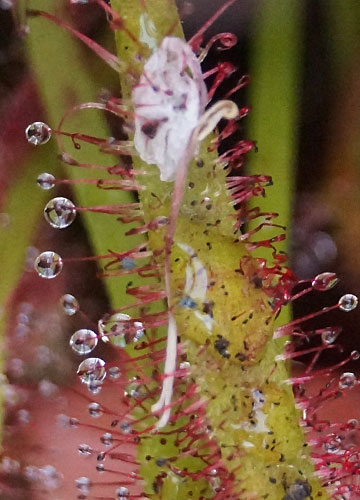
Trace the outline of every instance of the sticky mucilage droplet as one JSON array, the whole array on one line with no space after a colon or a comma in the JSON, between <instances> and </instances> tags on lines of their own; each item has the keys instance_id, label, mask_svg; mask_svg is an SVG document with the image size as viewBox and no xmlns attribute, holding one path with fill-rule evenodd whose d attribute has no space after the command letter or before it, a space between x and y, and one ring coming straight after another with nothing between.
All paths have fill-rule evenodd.
<instances>
[{"instance_id":1,"label":"sticky mucilage droplet","mask_svg":"<svg viewBox=\"0 0 360 500\"><path fill-rule=\"evenodd\" d=\"M49 201L46 205L44 209L44 215L45 219L51 226L55 228L60 229L66 228L72 224L76 217L76 210L75 206L72 201L66 198L62 197L56 197Z\"/></svg>"},{"instance_id":2,"label":"sticky mucilage droplet","mask_svg":"<svg viewBox=\"0 0 360 500\"><path fill-rule=\"evenodd\" d=\"M31 124L26 128L25 133L26 138L29 143L35 146L46 144L50 140L52 133L51 129L46 123L38 121L40 122L35 122Z\"/></svg>"},{"instance_id":3,"label":"sticky mucilage droplet","mask_svg":"<svg viewBox=\"0 0 360 500\"><path fill-rule=\"evenodd\" d=\"M37 273L41 278L48 279L53 279L59 275L63 267L63 262L61 257L56 253L52 251L45 251L38 256L35 260L34 264L34 268Z\"/></svg>"},{"instance_id":4,"label":"sticky mucilage droplet","mask_svg":"<svg viewBox=\"0 0 360 500\"><path fill-rule=\"evenodd\" d=\"M70 339L70 346L77 354L82 355L86 355L90 353L97 346L98 340L97 334L93 331L88 329L80 329L73 334Z\"/></svg>"}]
</instances>

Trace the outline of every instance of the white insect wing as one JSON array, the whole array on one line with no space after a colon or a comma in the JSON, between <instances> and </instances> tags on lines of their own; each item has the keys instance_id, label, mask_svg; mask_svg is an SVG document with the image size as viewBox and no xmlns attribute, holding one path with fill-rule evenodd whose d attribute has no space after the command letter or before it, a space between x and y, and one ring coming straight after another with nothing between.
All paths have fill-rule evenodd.
<instances>
[{"instance_id":1,"label":"white insect wing","mask_svg":"<svg viewBox=\"0 0 360 500\"><path fill-rule=\"evenodd\" d=\"M197 125L206 105L207 93L201 72L201 67L195 55L187 44L179 38L173 37L165 37L159 48L154 52L145 65L139 82L132 91L132 98L135 110L135 129L134 144L142 160L149 164L156 164L160 171L160 180L165 181L173 181L181 157L189 142L192 133Z\"/></svg>"}]
</instances>

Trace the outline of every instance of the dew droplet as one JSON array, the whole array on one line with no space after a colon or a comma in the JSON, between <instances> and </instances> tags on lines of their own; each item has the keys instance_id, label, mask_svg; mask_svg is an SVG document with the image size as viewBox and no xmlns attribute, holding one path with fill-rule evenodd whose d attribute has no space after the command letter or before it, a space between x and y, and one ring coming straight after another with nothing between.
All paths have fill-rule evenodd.
<instances>
[{"instance_id":1,"label":"dew droplet","mask_svg":"<svg viewBox=\"0 0 360 500\"><path fill-rule=\"evenodd\" d=\"M106 375L105 363L102 359L98 358L88 358L83 361L80 364L77 371L82 383L89 385L93 383L101 382L105 379Z\"/></svg>"},{"instance_id":2,"label":"dew droplet","mask_svg":"<svg viewBox=\"0 0 360 500\"><path fill-rule=\"evenodd\" d=\"M79 454L83 456L90 456L92 453L92 448L87 444L80 444L78 448Z\"/></svg>"},{"instance_id":3,"label":"dew droplet","mask_svg":"<svg viewBox=\"0 0 360 500\"><path fill-rule=\"evenodd\" d=\"M76 208L72 201L64 197L57 197L50 200L46 205L44 209L44 216L46 221L53 227L58 229L62 229L70 226L75 219L76 215Z\"/></svg>"},{"instance_id":4,"label":"dew droplet","mask_svg":"<svg viewBox=\"0 0 360 500\"><path fill-rule=\"evenodd\" d=\"M338 303L341 310L346 311L344 312L349 312L353 310L357 307L358 303L358 299L356 295L350 294L345 294L340 298Z\"/></svg>"},{"instance_id":5,"label":"dew droplet","mask_svg":"<svg viewBox=\"0 0 360 500\"><path fill-rule=\"evenodd\" d=\"M109 317L102 318L98 323L99 331L101 338L104 342L108 342L110 337L118 337L114 343L119 347L124 347L129 344L137 341L144 336L144 327L142 323L137 321L132 321L132 318L128 314L117 313Z\"/></svg>"},{"instance_id":6,"label":"dew droplet","mask_svg":"<svg viewBox=\"0 0 360 500\"><path fill-rule=\"evenodd\" d=\"M92 393L94 395L96 395L100 393L102 389L102 381L92 381L88 386L88 391Z\"/></svg>"},{"instance_id":7,"label":"dew droplet","mask_svg":"<svg viewBox=\"0 0 360 500\"><path fill-rule=\"evenodd\" d=\"M101 416L103 414L103 410L100 404L96 402L91 402L88 406L88 410L91 417L97 418Z\"/></svg>"},{"instance_id":8,"label":"dew droplet","mask_svg":"<svg viewBox=\"0 0 360 500\"><path fill-rule=\"evenodd\" d=\"M125 486L121 486L115 490L115 499L118 500L127 500L127 499L129 496L129 492L128 488L124 487Z\"/></svg>"},{"instance_id":9,"label":"dew droplet","mask_svg":"<svg viewBox=\"0 0 360 500\"><path fill-rule=\"evenodd\" d=\"M350 354L352 360L358 360L360 358L360 354L357 350L353 350Z\"/></svg>"},{"instance_id":10,"label":"dew droplet","mask_svg":"<svg viewBox=\"0 0 360 500\"><path fill-rule=\"evenodd\" d=\"M63 262L61 257L56 253L52 251L47 251L42 253L36 258L34 263L34 267L37 273L41 278L48 279L52 279L59 275L63 267Z\"/></svg>"},{"instance_id":11,"label":"dew droplet","mask_svg":"<svg viewBox=\"0 0 360 500\"><path fill-rule=\"evenodd\" d=\"M324 328L321 334L321 338L323 343L329 345L335 342L335 341L340 333L341 333L342 329L341 327L326 327L328 328Z\"/></svg>"},{"instance_id":12,"label":"dew droplet","mask_svg":"<svg viewBox=\"0 0 360 500\"><path fill-rule=\"evenodd\" d=\"M349 419L347 422L347 423L352 429L356 429L359 425L359 421L356 419Z\"/></svg>"},{"instance_id":13,"label":"dew droplet","mask_svg":"<svg viewBox=\"0 0 360 500\"><path fill-rule=\"evenodd\" d=\"M130 422L126 421L121 421L119 425L121 430L123 434L130 434L132 431L132 426Z\"/></svg>"},{"instance_id":14,"label":"dew droplet","mask_svg":"<svg viewBox=\"0 0 360 500\"><path fill-rule=\"evenodd\" d=\"M146 394L143 386L139 380L139 376L134 376L136 377L131 378L128 383L125 387L124 392L124 396L128 397L129 398L134 398L139 399L145 397Z\"/></svg>"},{"instance_id":15,"label":"dew droplet","mask_svg":"<svg viewBox=\"0 0 360 500\"><path fill-rule=\"evenodd\" d=\"M318 274L312 281L312 285L313 289L320 291L325 291L329 290L335 286L338 282L339 280L336 275L335 273L329 272L323 272L325 273Z\"/></svg>"},{"instance_id":16,"label":"dew droplet","mask_svg":"<svg viewBox=\"0 0 360 500\"><path fill-rule=\"evenodd\" d=\"M331 435L333 436L329 436L323 444L323 447L326 452L332 454L338 454L341 450L341 445L342 439L340 436L336 435Z\"/></svg>"},{"instance_id":17,"label":"dew droplet","mask_svg":"<svg viewBox=\"0 0 360 500\"><path fill-rule=\"evenodd\" d=\"M52 174L44 172L38 176L36 181L39 187L44 190L48 190L52 189L55 185L55 178Z\"/></svg>"},{"instance_id":18,"label":"dew droplet","mask_svg":"<svg viewBox=\"0 0 360 500\"><path fill-rule=\"evenodd\" d=\"M49 141L51 137L52 132L50 127L46 123L42 122L34 122L27 127L25 131L25 135L28 142L35 146L43 145Z\"/></svg>"},{"instance_id":19,"label":"dew droplet","mask_svg":"<svg viewBox=\"0 0 360 500\"><path fill-rule=\"evenodd\" d=\"M354 373L350 372L345 372L339 376L339 388L344 389L349 389L355 386L356 382L356 377Z\"/></svg>"},{"instance_id":20,"label":"dew droplet","mask_svg":"<svg viewBox=\"0 0 360 500\"><path fill-rule=\"evenodd\" d=\"M81 477L75 480L75 482L76 488L82 492L82 493L87 494L89 493L91 485L91 480L87 477Z\"/></svg>"},{"instance_id":21,"label":"dew droplet","mask_svg":"<svg viewBox=\"0 0 360 500\"><path fill-rule=\"evenodd\" d=\"M75 332L71 337L69 342L71 347L76 353L80 355L84 355L88 354L97 346L98 340L96 333L94 331L87 329L80 329Z\"/></svg>"},{"instance_id":22,"label":"dew droplet","mask_svg":"<svg viewBox=\"0 0 360 500\"><path fill-rule=\"evenodd\" d=\"M101 473L105 471L105 466L102 464L97 464L96 466L96 470Z\"/></svg>"},{"instance_id":23,"label":"dew droplet","mask_svg":"<svg viewBox=\"0 0 360 500\"><path fill-rule=\"evenodd\" d=\"M113 440L113 435L111 433L107 432L100 437L100 441L106 446L110 446L112 444Z\"/></svg>"},{"instance_id":24,"label":"dew droplet","mask_svg":"<svg viewBox=\"0 0 360 500\"><path fill-rule=\"evenodd\" d=\"M73 295L69 294L66 294L61 297L60 302L65 314L69 316L73 316L79 309L79 304L77 300Z\"/></svg>"},{"instance_id":25,"label":"dew droplet","mask_svg":"<svg viewBox=\"0 0 360 500\"><path fill-rule=\"evenodd\" d=\"M120 378L121 374L120 368L117 366L112 366L114 367L110 367L108 371L109 375L109 377L115 380Z\"/></svg>"}]
</instances>

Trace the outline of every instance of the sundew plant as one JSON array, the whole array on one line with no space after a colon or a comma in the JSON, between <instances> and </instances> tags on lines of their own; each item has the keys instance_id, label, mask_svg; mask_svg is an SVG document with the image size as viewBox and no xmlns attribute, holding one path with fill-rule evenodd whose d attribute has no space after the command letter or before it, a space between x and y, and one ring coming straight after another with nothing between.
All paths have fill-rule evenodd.
<instances>
[{"instance_id":1,"label":"sundew plant","mask_svg":"<svg viewBox=\"0 0 360 500\"><path fill-rule=\"evenodd\" d=\"M212 33L225 11L236 13L237 0L215 2L202 24L185 40L180 17L196 15L196 1L176 4L171 0L28 1L8 2L23 37L30 66L39 89L44 111L30 117L22 132L22 148L32 149L31 171L22 176L13 193L15 222L25 217L42 228L35 247L27 255L31 265L14 293L15 276L5 273L4 285L9 311L16 310L15 340L9 340L8 381L4 378L6 414L0 482L0 498L58 498L57 489L71 484L64 495L77 499L256 500L357 499L360 494L358 421L349 417L345 422L327 421L319 412L325 403L342 397L359 383L354 373L345 367L360 357L358 350L352 350L328 367L318 363L322 353L342 349L337 340L341 329L333 324L314 328L310 322L333 311L348 313L355 309L359 300L352 292L338 295L336 302L294 320L283 311L301 297L333 289L339 278L329 270L301 280L288 266L284 243L292 184L289 171L282 177L281 201L271 208L261 202L273 183L267 164L262 172L246 167L246 156L254 157L268 142L244 134L244 124L251 110L243 98L249 79L228 56L238 41L233 32ZM57 427L62 430L61 443L52 430L46 442L48 463L33 457L45 446L43 442L23 457L12 455L11 444L23 426L38 426L24 406L35 405L38 398L44 421L53 405ZM279 107L279 128L285 134L279 150L267 139L278 161L291 161L293 119ZM274 16L288 6L288 34L296 40L302 7L276 0L270 3ZM14 236L8 255L13 266L20 262L34 227L30 223L23 236ZM92 37L83 19L91 21L90 9L105 16L107 29L101 41ZM27 352L28 363L36 352L31 372L27 373L19 356L12 355L17 348ZM283 56L295 73L294 49L289 42ZM294 74L284 83L289 101L294 100ZM62 318L55 325L52 320L53 302L60 303ZM22 284L31 288L33 306L22 299ZM292 373L290 362L299 357L308 361ZM323 380L318 392L307 391L307 382ZM35 336L45 334L53 345L36 345ZM77 451L76 460L67 456L69 443ZM54 330L72 329L66 340ZM66 350L76 357L76 368L64 354ZM30 205L27 199L30 179L34 179ZM50 461L64 460L62 471ZM258 113L255 93L251 113ZM45 221L37 222L41 204ZM277 217L282 205L287 212ZM4 320L10 325L13 312Z\"/></svg>"}]
</instances>

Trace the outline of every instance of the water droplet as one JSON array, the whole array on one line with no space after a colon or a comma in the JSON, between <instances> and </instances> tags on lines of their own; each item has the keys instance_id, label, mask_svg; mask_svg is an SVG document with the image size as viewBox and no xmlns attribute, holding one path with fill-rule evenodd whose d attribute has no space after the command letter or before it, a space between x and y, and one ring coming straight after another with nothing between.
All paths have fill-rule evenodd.
<instances>
[{"instance_id":1,"label":"water droplet","mask_svg":"<svg viewBox=\"0 0 360 500\"><path fill-rule=\"evenodd\" d=\"M126 500L129 496L129 491L127 487L122 486L118 488L117 488L115 492L115 499L118 500Z\"/></svg>"},{"instance_id":2,"label":"water droplet","mask_svg":"<svg viewBox=\"0 0 360 500\"><path fill-rule=\"evenodd\" d=\"M88 391L92 393L94 395L96 395L100 393L102 389L102 381L92 381L88 386Z\"/></svg>"},{"instance_id":3,"label":"water droplet","mask_svg":"<svg viewBox=\"0 0 360 500\"><path fill-rule=\"evenodd\" d=\"M87 494L89 493L91 485L91 480L87 477L81 477L75 480L75 482L76 488L82 492L82 493Z\"/></svg>"},{"instance_id":4,"label":"water droplet","mask_svg":"<svg viewBox=\"0 0 360 500\"><path fill-rule=\"evenodd\" d=\"M324 328L321 334L321 338L323 343L329 345L335 342L335 341L340 333L341 333L342 329L341 327L326 327L328 328Z\"/></svg>"},{"instance_id":5,"label":"water droplet","mask_svg":"<svg viewBox=\"0 0 360 500\"><path fill-rule=\"evenodd\" d=\"M336 454L340 452L341 450L341 445L342 439L340 436L336 435L331 435L333 436L329 436L323 444L323 447L326 452L332 454Z\"/></svg>"},{"instance_id":6,"label":"water droplet","mask_svg":"<svg viewBox=\"0 0 360 500\"><path fill-rule=\"evenodd\" d=\"M356 377L354 373L350 372L345 372L339 376L339 388L344 389L348 389L353 387L356 383Z\"/></svg>"},{"instance_id":7,"label":"water droplet","mask_svg":"<svg viewBox=\"0 0 360 500\"><path fill-rule=\"evenodd\" d=\"M146 393L143 386L139 380L139 376L134 376L136 377L131 378L128 383L125 387L124 392L124 396L131 398L132 397L137 399L144 398L146 394Z\"/></svg>"},{"instance_id":8,"label":"water droplet","mask_svg":"<svg viewBox=\"0 0 360 500\"><path fill-rule=\"evenodd\" d=\"M16 415L18 422L24 425L28 424L31 420L30 412L28 410L24 409L19 409Z\"/></svg>"},{"instance_id":9,"label":"water droplet","mask_svg":"<svg viewBox=\"0 0 360 500\"><path fill-rule=\"evenodd\" d=\"M121 266L123 269L130 270L135 268L136 266L136 261L133 259L128 257L124 257L121 262Z\"/></svg>"},{"instance_id":10,"label":"water droplet","mask_svg":"<svg viewBox=\"0 0 360 500\"><path fill-rule=\"evenodd\" d=\"M113 440L113 435L111 433L107 432L100 437L100 441L106 446L110 446L112 444Z\"/></svg>"},{"instance_id":11,"label":"water droplet","mask_svg":"<svg viewBox=\"0 0 360 500\"><path fill-rule=\"evenodd\" d=\"M96 459L98 460L96 461L101 461L105 460L106 455L104 451L102 452L101 452L98 454Z\"/></svg>"},{"instance_id":12,"label":"water droplet","mask_svg":"<svg viewBox=\"0 0 360 500\"><path fill-rule=\"evenodd\" d=\"M57 197L50 200L46 205L44 209L44 216L46 221L53 227L58 229L62 229L70 226L75 219L76 215L76 210L75 206L72 201L64 197Z\"/></svg>"},{"instance_id":13,"label":"water droplet","mask_svg":"<svg viewBox=\"0 0 360 500\"><path fill-rule=\"evenodd\" d=\"M100 417L103 413L103 410L100 404L96 402L92 402L88 405L88 409L90 416L96 418Z\"/></svg>"},{"instance_id":14,"label":"water droplet","mask_svg":"<svg viewBox=\"0 0 360 500\"><path fill-rule=\"evenodd\" d=\"M109 377L115 380L120 378L121 374L120 368L117 366L112 366L114 367L110 367L108 371L109 375Z\"/></svg>"},{"instance_id":15,"label":"water droplet","mask_svg":"<svg viewBox=\"0 0 360 500\"><path fill-rule=\"evenodd\" d=\"M131 422L126 421L122 421L121 423L120 421L120 430L125 434L130 434L132 431L132 427L130 423Z\"/></svg>"},{"instance_id":16,"label":"water droplet","mask_svg":"<svg viewBox=\"0 0 360 500\"><path fill-rule=\"evenodd\" d=\"M34 263L34 267L37 273L41 278L48 279L52 279L59 275L63 267L63 262L61 257L56 253L52 251L47 251L42 253L36 258Z\"/></svg>"},{"instance_id":17,"label":"water droplet","mask_svg":"<svg viewBox=\"0 0 360 500\"><path fill-rule=\"evenodd\" d=\"M52 189L55 185L55 178L52 174L44 172L38 176L36 181L39 187L44 190L48 190Z\"/></svg>"},{"instance_id":18,"label":"water droplet","mask_svg":"<svg viewBox=\"0 0 360 500\"><path fill-rule=\"evenodd\" d=\"M63 414L59 414L57 418L58 418L59 425L66 428L69 427L77 428L79 421L78 419L74 417L70 417L67 415Z\"/></svg>"},{"instance_id":19,"label":"water droplet","mask_svg":"<svg viewBox=\"0 0 360 500\"><path fill-rule=\"evenodd\" d=\"M101 473L105 471L105 466L102 464L97 464L96 466L96 470Z\"/></svg>"},{"instance_id":20,"label":"water droplet","mask_svg":"<svg viewBox=\"0 0 360 500\"><path fill-rule=\"evenodd\" d=\"M52 132L49 126L43 122L34 122L27 127L25 131L25 135L28 142L35 146L43 145L49 141L51 137Z\"/></svg>"},{"instance_id":21,"label":"water droplet","mask_svg":"<svg viewBox=\"0 0 360 500\"><path fill-rule=\"evenodd\" d=\"M5 10L9 10L13 8L14 8L14 0L0 0L0 9Z\"/></svg>"},{"instance_id":22,"label":"water droplet","mask_svg":"<svg viewBox=\"0 0 360 500\"><path fill-rule=\"evenodd\" d=\"M38 387L39 391L42 396L46 398L50 398L54 396L57 393L58 389L57 385L48 380L44 379L39 382Z\"/></svg>"},{"instance_id":23,"label":"water droplet","mask_svg":"<svg viewBox=\"0 0 360 500\"><path fill-rule=\"evenodd\" d=\"M88 358L83 361L80 364L77 371L82 383L89 385L97 382L101 382L105 379L106 375L105 363L102 359L98 358Z\"/></svg>"},{"instance_id":24,"label":"water droplet","mask_svg":"<svg viewBox=\"0 0 360 500\"><path fill-rule=\"evenodd\" d=\"M117 313L109 317L105 317L100 320L98 324L100 336L104 342L108 342L110 337L118 337L114 343L119 347L124 347L133 342L137 342L144 334L144 328L142 323L137 321L133 321L129 315L120 313Z\"/></svg>"},{"instance_id":25,"label":"water droplet","mask_svg":"<svg viewBox=\"0 0 360 500\"><path fill-rule=\"evenodd\" d=\"M73 295L69 294L66 294L61 297L60 302L65 314L69 316L73 316L79 309L79 304L77 300Z\"/></svg>"},{"instance_id":26,"label":"water droplet","mask_svg":"<svg viewBox=\"0 0 360 500\"><path fill-rule=\"evenodd\" d=\"M360 354L357 350L353 350L350 354L352 360L358 360L360 358Z\"/></svg>"},{"instance_id":27,"label":"water droplet","mask_svg":"<svg viewBox=\"0 0 360 500\"><path fill-rule=\"evenodd\" d=\"M80 355L84 355L88 354L97 346L98 340L96 333L91 330L87 329L80 329L75 332L71 337L69 342L71 347L76 353Z\"/></svg>"},{"instance_id":28,"label":"water droplet","mask_svg":"<svg viewBox=\"0 0 360 500\"><path fill-rule=\"evenodd\" d=\"M191 368L191 364L187 361L185 361L180 363L179 368L183 370L189 370Z\"/></svg>"},{"instance_id":29,"label":"water droplet","mask_svg":"<svg viewBox=\"0 0 360 500\"><path fill-rule=\"evenodd\" d=\"M356 429L359 425L359 421L356 419L349 419L347 422L347 423L352 429Z\"/></svg>"},{"instance_id":30,"label":"water droplet","mask_svg":"<svg viewBox=\"0 0 360 500\"><path fill-rule=\"evenodd\" d=\"M346 311L344 312L349 312L353 310L357 307L358 303L358 297L352 294L345 294L340 298L338 303L341 310Z\"/></svg>"},{"instance_id":31,"label":"water droplet","mask_svg":"<svg viewBox=\"0 0 360 500\"><path fill-rule=\"evenodd\" d=\"M313 289L320 291L325 291L329 290L335 286L338 282L339 280L336 275L335 273L329 272L323 272L325 273L318 274L312 281L312 285Z\"/></svg>"},{"instance_id":32,"label":"water droplet","mask_svg":"<svg viewBox=\"0 0 360 500\"><path fill-rule=\"evenodd\" d=\"M83 456L90 456L92 453L92 449L89 445L85 444L80 444L78 448L79 454Z\"/></svg>"}]
</instances>

